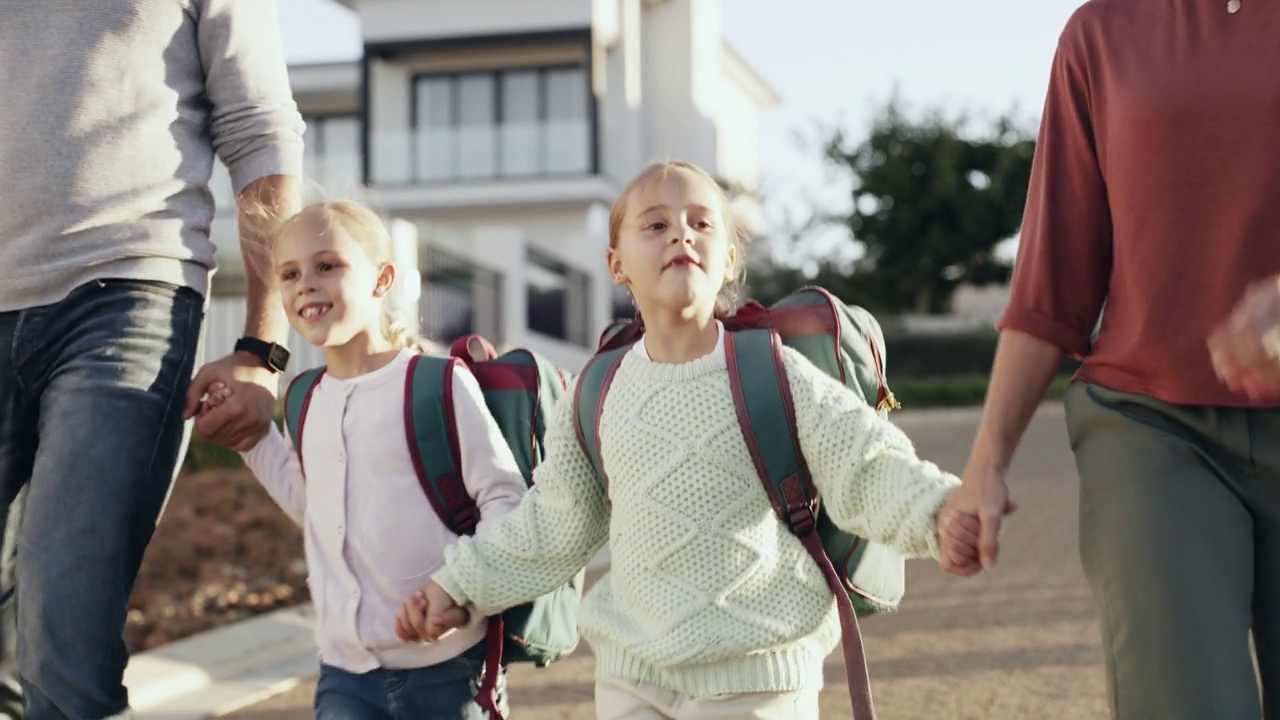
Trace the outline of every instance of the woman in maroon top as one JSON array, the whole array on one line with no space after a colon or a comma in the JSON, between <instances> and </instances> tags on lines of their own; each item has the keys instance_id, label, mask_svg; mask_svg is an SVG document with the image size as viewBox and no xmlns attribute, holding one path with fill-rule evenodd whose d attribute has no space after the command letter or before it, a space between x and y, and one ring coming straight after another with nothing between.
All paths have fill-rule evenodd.
<instances>
[{"instance_id":1,"label":"woman in maroon top","mask_svg":"<svg viewBox=\"0 0 1280 720\"><path fill-rule=\"evenodd\" d=\"M1280 411L1270 372L1257 323L1228 323L1214 337L1214 354L1206 343L1251 285L1280 274L1280 73L1280 4L1255 0L1093 0L1076 11L1061 35L1050 79L1009 304L998 325L1002 333L980 429L963 480L949 507L978 515L982 556L948 569L967 575L995 563L1000 517L1008 501L1005 472L1031 416L1066 353L1084 362L1064 401L1080 478L1080 554L1100 617L1111 709L1117 719L1257 719L1262 713L1248 639L1253 631L1268 718L1280 713Z\"/></svg>"}]
</instances>

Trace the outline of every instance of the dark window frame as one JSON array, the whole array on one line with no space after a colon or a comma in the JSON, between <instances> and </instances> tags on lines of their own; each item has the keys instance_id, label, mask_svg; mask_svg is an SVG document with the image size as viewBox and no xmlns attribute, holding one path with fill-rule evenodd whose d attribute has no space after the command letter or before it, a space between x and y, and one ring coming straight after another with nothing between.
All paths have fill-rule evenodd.
<instances>
[{"instance_id":1,"label":"dark window frame","mask_svg":"<svg viewBox=\"0 0 1280 720\"><path fill-rule=\"evenodd\" d=\"M535 317L536 309L531 301L534 287L526 281L526 328L530 331L589 348L592 344L590 315L592 278L588 273L556 259L534 248L526 250L526 262L528 266L535 266L562 277L564 284L563 316L556 323L564 328L562 333L550 332L539 328ZM574 307L574 294L578 295L580 306Z\"/></svg>"},{"instance_id":2,"label":"dark window frame","mask_svg":"<svg viewBox=\"0 0 1280 720\"><path fill-rule=\"evenodd\" d=\"M599 175L599 127L597 102L593 91L590 67L581 63L554 63L544 65L516 66L497 69L414 73L410 79L410 105L409 180L401 182L373 180L380 186L439 184L472 181L502 181L582 177ZM537 123L544 128L549 119L548 75L565 70L581 71L586 101L586 167L582 169L555 171L547 169L549 148L546 143L539 143L537 170L530 172L509 173L502 169L504 104L503 93L505 75L535 72L537 79ZM489 175L462 175L457 165L456 155L451 157L449 171L445 177L425 178L419 165L419 145L424 128L420 126L419 103L423 79L448 79L451 106L449 122L452 129L460 128L460 82L464 77L492 77L495 170Z\"/></svg>"},{"instance_id":3,"label":"dark window frame","mask_svg":"<svg viewBox=\"0 0 1280 720\"><path fill-rule=\"evenodd\" d=\"M419 317L419 331L423 337L447 345L459 336L480 332L491 335L496 342L501 342L503 285L504 279L499 272L479 266L461 255L428 245L421 262L421 294L418 301ZM487 317L477 317L481 305L476 294L489 291L491 311ZM452 311L464 312L466 319L459 327L452 327L446 324ZM465 303L465 308L455 305L460 299ZM440 326L436 328L434 320L440 320Z\"/></svg>"}]
</instances>

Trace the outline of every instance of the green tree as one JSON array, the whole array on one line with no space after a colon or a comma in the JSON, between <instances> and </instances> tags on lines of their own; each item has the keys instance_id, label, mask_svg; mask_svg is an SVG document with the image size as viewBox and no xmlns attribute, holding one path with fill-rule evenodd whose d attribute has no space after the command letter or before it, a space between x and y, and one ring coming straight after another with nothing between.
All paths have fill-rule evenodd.
<instances>
[{"instance_id":1,"label":"green tree","mask_svg":"<svg viewBox=\"0 0 1280 720\"><path fill-rule=\"evenodd\" d=\"M820 260L810 282L826 286L846 300L887 312L945 313L956 289L961 284L983 285L1008 281L1011 268L996 258L996 245L1015 235L1020 227L1035 141L1006 116L997 120L985 135L970 135L964 118L947 118L935 111L920 121L910 121L893 101L875 119L869 136L854 145L838 130L824 146L826 161L852 182L852 210L819 218L845 226L865 251L849 268ZM778 289L772 286L791 281L796 272L774 266L757 286L764 296Z\"/></svg>"}]
</instances>

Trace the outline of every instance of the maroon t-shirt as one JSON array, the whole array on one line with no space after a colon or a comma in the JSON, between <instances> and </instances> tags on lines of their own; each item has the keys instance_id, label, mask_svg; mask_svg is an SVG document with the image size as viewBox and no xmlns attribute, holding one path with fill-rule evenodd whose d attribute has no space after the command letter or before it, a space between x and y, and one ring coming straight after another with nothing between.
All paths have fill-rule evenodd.
<instances>
[{"instance_id":1,"label":"maroon t-shirt","mask_svg":"<svg viewBox=\"0 0 1280 720\"><path fill-rule=\"evenodd\" d=\"M1052 67L1009 302L997 327L1030 333L1084 359L1079 378L1120 391L1145 394L1175 404L1246 406L1264 404L1232 392L1215 378L1205 341L1213 326L1226 317L1251 282L1280 273L1280 3L1269 0L1242 0L1238 13L1228 13L1228 0L1093 0L1077 10L1062 33ZM1105 304L1099 336L1089 339Z\"/></svg>"}]
</instances>

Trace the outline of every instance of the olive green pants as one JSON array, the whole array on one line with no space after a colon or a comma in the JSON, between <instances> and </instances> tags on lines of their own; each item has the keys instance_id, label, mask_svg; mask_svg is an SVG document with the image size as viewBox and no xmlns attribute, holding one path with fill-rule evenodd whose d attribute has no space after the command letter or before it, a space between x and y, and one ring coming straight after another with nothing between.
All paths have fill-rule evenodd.
<instances>
[{"instance_id":1,"label":"olive green pants","mask_svg":"<svg viewBox=\"0 0 1280 720\"><path fill-rule=\"evenodd\" d=\"M1099 615L1106 665L1108 694L1113 715L1120 720L1253 720L1280 717L1280 411L1172 406L1144 396L1125 394L1078 382L1069 386L1065 399L1070 439L1080 477L1080 554ZM1249 642L1251 630L1258 662L1256 675Z\"/></svg>"}]
</instances>

